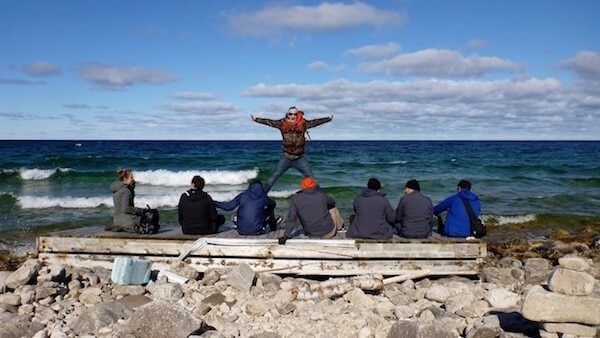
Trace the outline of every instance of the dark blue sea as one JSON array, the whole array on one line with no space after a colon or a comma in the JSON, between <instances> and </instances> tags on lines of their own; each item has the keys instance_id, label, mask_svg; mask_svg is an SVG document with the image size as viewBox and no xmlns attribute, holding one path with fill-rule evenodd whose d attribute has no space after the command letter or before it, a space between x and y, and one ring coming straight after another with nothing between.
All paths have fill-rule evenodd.
<instances>
[{"instance_id":1,"label":"dark blue sea","mask_svg":"<svg viewBox=\"0 0 600 338\"><path fill-rule=\"evenodd\" d=\"M249 180L257 177L266 180L276 165L281 153L281 142L269 141L0 141L0 237L6 238L18 234L36 233L54 229L107 224L111 220L112 200L109 188L118 168L131 168L137 181L136 206L148 205L161 209L162 224L176 224L176 207L180 194L186 190L193 175L200 174L206 179L208 191L216 201L230 199L245 188ZM344 216L350 215L353 200L370 177L377 177L382 181L386 195L394 207L398 203L405 181L415 178L421 182L422 191L436 203L454 192L458 181L465 178L473 182L473 191L481 197L485 218L498 225L530 221L538 215L564 215L595 216L600 214L600 142L464 142L424 141L420 142L398 141L389 142L373 141L311 141L307 145L308 158L322 187L335 198ZM288 197L297 190L300 174L292 169L276 183L271 193L278 203L278 214L285 214Z\"/></svg>"}]
</instances>

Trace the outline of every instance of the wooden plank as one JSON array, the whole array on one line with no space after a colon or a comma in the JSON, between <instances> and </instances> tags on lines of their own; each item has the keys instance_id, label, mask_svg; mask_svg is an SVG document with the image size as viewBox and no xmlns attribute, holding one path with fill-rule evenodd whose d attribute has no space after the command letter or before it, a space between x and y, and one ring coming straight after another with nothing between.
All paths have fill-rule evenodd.
<instances>
[{"instance_id":1,"label":"wooden plank","mask_svg":"<svg viewBox=\"0 0 600 338\"><path fill-rule=\"evenodd\" d=\"M465 261L449 261L445 260L433 261L416 260L412 261L402 260L356 260L352 261L344 260L331 261L286 259L260 259L238 258L218 258L192 257L187 260L192 267L201 273L212 268L228 268L243 263L249 264L256 272L270 272L279 274L322 275L338 276L345 275L378 274L389 276L406 274L421 270L428 270L431 275L478 275L480 260ZM45 265L62 264L89 268L97 266L112 269L112 265L116 255L63 254L46 253L40 253L39 258ZM145 256L144 258L153 262L152 269L168 269L170 263L174 261L174 258L155 256Z\"/></svg>"},{"instance_id":2,"label":"wooden plank","mask_svg":"<svg viewBox=\"0 0 600 338\"><path fill-rule=\"evenodd\" d=\"M314 258L325 259L386 258L390 259L409 258L435 259L470 258L476 258L485 257L485 244L477 242L469 243L356 243L352 240L290 240L284 245L278 245L277 239L256 239L252 240L219 238L207 238L209 245L191 252L190 256L280 258ZM49 237L41 236L38 240L38 252L71 253L90 253L140 255L157 255L178 256L194 242L190 240L129 239L115 238L95 238Z\"/></svg>"}]
</instances>

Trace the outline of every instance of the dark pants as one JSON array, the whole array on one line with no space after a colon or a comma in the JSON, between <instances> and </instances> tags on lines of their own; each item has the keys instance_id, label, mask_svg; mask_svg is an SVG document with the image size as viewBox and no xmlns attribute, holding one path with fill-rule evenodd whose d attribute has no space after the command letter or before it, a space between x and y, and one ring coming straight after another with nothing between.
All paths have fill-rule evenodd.
<instances>
[{"instance_id":1,"label":"dark pants","mask_svg":"<svg viewBox=\"0 0 600 338\"><path fill-rule=\"evenodd\" d=\"M209 228L200 227L196 227L182 226L182 231L184 234L197 235L201 235L214 234L218 232L218 228L225 223L225 219L224 215L220 214L219 214L215 223L210 224Z\"/></svg>"},{"instance_id":2,"label":"dark pants","mask_svg":"<svg viewBox=\"0 0 600 338\"><path fill-rule=\"evenodd\" d=\"M310 166L305 156L303 155L298 158L294 160L287 159L286 157L282 155L277 166L275 170L271 176L267 181L264 186L265 191L268 192L276 181L281 176L289 169L293 167L297 169L299 172L305 176L313 176Z\"/></svg>"}]
</instances>

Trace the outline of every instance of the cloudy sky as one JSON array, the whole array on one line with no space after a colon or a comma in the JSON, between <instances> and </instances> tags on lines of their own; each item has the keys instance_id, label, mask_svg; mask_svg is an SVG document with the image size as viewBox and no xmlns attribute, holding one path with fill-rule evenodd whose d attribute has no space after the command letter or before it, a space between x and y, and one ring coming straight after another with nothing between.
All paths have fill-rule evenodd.
<instances>
[{"instance_id":1,"label":"cloudy sky","mask_svg":"<svg viewBox=\"0 0 600 338\"><path fill-rule=\"evenodd\" d=\"M277 131L251 122L250 114L279 119L290 105L298 106L310 118L334 114L334 122L311 131L312 139L399 139L403 140L474 139L600 139L600 1L517 1L432 1L405 0L350 2L286 1L23 1L3 1L0 23L0 139L279 139Z\"/></svg>"}]
</instances>

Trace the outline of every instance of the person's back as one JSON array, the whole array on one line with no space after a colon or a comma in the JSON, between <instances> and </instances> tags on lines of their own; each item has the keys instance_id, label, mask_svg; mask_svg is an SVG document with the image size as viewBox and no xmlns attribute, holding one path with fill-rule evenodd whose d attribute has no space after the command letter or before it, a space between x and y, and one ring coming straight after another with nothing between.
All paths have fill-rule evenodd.
<instances>
[{"instance_id":1,"label":"person's back","mask_svg":"<svg viewBox=\"0 0 600 338\"><path fill-rule=\"evenodd\" d=\"M452 237L466 237L471 236L471 228L469 216L463 201L460 198L464 198L471 206L476 217L480 217L481 205L478 196L471 192L471 183L465 180L460 180L458 187L459 192L447 198L434 207L434 214L439 216L442 212L447 211L447 215L440 233L445 236Z\"/></svg>"},{"instance_id":2,"label":"person's back","mask_svg":"<svg viewBox=\"0 0 600 338\"><path fill-rule=\"evenodd\" d=\"M135 180L134 182L133 174L130 170L122 169L117 172L118 179L110 185L110 189L113 194L113 203L114 207L113 224L106 226L105 230L110 231L114 231L135 232L135 226L140 224L143 209L134 207L134 199L135 195L134 190Z\"/></svg>"},{"instance_id":3,"label":"person's back","mask_svg":"<svg viewBox=\"0 0 600 338\"><path fill-rule=\"evenodd\" d=\"M428 238L432 230L433 208L431 199L420 192L420 186L417 180L409 180L405 186L405 195L400 200L396 212L395 220L398 233L400 236L408 238Z\"/></svg>"},{"instance_id":4,"label":"person's back","mask_svg":"<svg viewBox=\"0 0 600 338\"><path fill-rule=\"evenodd\" d=\"M308 177L302 180L302 189L289 199L289 210L284 238L289 238L295 226L297 221L300 221L305 234L310 237L330 237L334 236L338 226L334 222L330 211L335 205L335 201L320 189L312 177Z\"/></svg>"},{"instance_id":5,"label":"person's back","mask_svg":"<svg viewBox=\"0 0 600 338\"><path fill-rule=\"evenodd\" d=\"M254 235L266 232L266 222L269 221L271 227L276 226L273 212L276 205L275 201L268 197L260 181L256 180L251 182L247 190L239 194L231 202L215 202L215 205L222 210L229 211L238 208L235 222L239 233L245 235Z\"/></svg>"},{"instance_id":6,"label":"person's back","mask_svg":"<svg viewBox=\"0 0 600 338\"><path fill-rule=\"evenodd\" d=\"M353 205L355 213L355 216L348 229L346 236L350 238L385 239L390 239L393 235L393 231L392 224L394 220L394 212L388 200L380 194L381 184L377 179L373 178L369 180L367 188L363 190L361 194L355 198Z\"/></svg>"},{"instance_id":7,"label":"person's back","mask_svg":"<svg viewBox=\"0 0 600 338\"><path fill-rule=\"evenodd\" d=\"M178 206L179 223L182 227L182 233L187 234L199 235L216 233L219 225L224 224L224 217L219 215L216 210L213 200L207 193L202 190L204 186L204 180L196 175L192 181L192 188L181 195Z\"/></svg>"}]
</instances>

